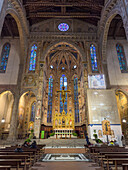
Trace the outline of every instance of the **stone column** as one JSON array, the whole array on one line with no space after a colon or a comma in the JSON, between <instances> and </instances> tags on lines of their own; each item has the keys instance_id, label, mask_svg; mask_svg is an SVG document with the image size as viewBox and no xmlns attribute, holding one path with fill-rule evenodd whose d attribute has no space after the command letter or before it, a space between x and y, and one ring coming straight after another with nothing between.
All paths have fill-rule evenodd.
<instances>
[{"instance_id":1,"label":"stone column","mask_svg":"<svg viewBox=\"0 0 128 170\"><path fill-rule=\"evenodd\" d=\"M80 79L78 79L78 103L81 103L81 92L80 83ZM81 123L80 120L81 119L80 115L81 117L80 112L79 113L79 122L76 123ZM79 106L79 111L80 111L80 105ZM78 122L78 119L77 120Z\"/></svg>"},{"instance_id":2,"label":"stone column","mask_svg":"<svg viewBox=\"0 0 128 170\"><path fill-rule=\"evenodd\" d=\"M20 93L19 92L21 88L21 84L23 69L23 64L19 64L19 70L17 84L17 89L15 89L16 91L16 96L15 94L13 109L11 118L10 129L8 139L10 141L15 141L15 140L17 137L17 129L18 115L18 110L20 95L19 95Z\"/></svg>"},{"instance_id":3,"label":"stone column","mask_svg":"<svg viewBox=\"0 0 128 170\"><path fill-rule=\"evenodd\" d=\"M19 96L16 95L14 99L14 101L12 113L10 127L9 135L7 140L10 141L15 141L17 137L17 126L18 114L18 110Z\"/></svg>"},{"instance_id":4,"label":"stone column","mask_svg":"<svg viewBox=\"0 0 128 170\"><path fill-rule=\"evenodd\" d=\"M84 90L84 104L83 108L85 109L82 110L83 114L83 124L86 124L86 129L88 132L88 105L87 96L88 82L88 65L85 61L83 64L83 69L84 83L84 88L83 86Z\"/></svg>"},{"instance_id":5,"label":"stone column","mask_svg":"<svg viewBox=\"0 0 128 170\"><path fill-rule=\"evenodd\" d=\"M41 120L42 116L42 96L43 82L43 72L44 62L40 62L40 68L39 75L38 90L37 96L36 111L35 117L34 128L34 134L38 140L39 136L40 137Z\"/></svg>"}]
</instances>

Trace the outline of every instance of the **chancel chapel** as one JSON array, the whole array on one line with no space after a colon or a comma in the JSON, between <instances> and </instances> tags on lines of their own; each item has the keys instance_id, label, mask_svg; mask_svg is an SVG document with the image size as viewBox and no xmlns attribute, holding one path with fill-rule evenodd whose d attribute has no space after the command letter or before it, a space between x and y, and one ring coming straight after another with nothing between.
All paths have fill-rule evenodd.
<instances>
[{"instance_id":1,"label":"chancel chapel","mask_svg":"<svg viewBox=\"0 0 128 170\"><path fill-rule=\"evenodd\" d=\"M35 139L45 140L46 139L73 139L71 138L83 139L88 133L89 139L94 139L96 135L101 141L106 142L106 134L109 140L116 140L121 144L122 131L127 141L128 137L128 0L33 0L0 0L0 93L0 139L5 141L14 141L17 139L26 139L32 132Z\"/></svg>"}]
</instances>

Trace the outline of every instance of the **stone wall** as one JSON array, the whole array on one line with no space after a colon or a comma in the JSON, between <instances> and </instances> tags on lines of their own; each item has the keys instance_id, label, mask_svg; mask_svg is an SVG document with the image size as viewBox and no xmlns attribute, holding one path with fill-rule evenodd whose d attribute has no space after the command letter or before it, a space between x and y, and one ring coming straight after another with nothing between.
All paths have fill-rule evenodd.
<instances>
[{"instance_id":1,"label":"stone wall","mask_svg":"<svg viewBox=\"0 0 128 170\"><path fill-rule=\"evenodd\" d=\"M0 13L3 5L4 0L0 0Z\"/></svg>"},{"instance_id":2,"label":"stone wall","mask_svg":"<svg viewBox=\"0 0 128 170\"><path fill-rule=\"evenodd\" d=\"M0 42L1 42L0 47L0 56L2 52L3 45L8 42L11 44L10 54L9 55L6 71L5 73L0 73L0 85L1 85L5 84L4 85L8 84L15 85L17 84L18 73L19 69L19 65L20 61L19 56L20 47L20 43L19 39L1 39Z\"/></svg>"},{"instance_id":3,"label":"stone wall","mask_svg":"<svg viewBox=\"0 0 128 170\"><path fill-rule=\"evenodd\" d=\"M116 44L119 43L123 46L126 59L127 63L128 66L128 42L125 40L108 40L107 47L107 56L108 72L110 81L110 85L117 85L121 86L126 85L124 86L128 85L128 73L121 73L120 66L119 67L119 62L116 49Z\"/></svg>"},{"instance_id":4,"label":"stone wall","mask_svg":"<svg viewBox=\"0 0 128 170\"><path fill-rule=\"evenodd\" d=\"M109 135L109 140L114 140L114 139L118 140L118 141L121 146L121 130L120 117L118 112L117 103L114 90L97 90L89 89L87 90L88 102L88 131L91 138L95 138L93 136L95 133L99 136L97 137L103 141L106 141L106 137L107 136L103 135L102 128L102 122L104 119L105 118L110 121L110 126L113 133L111 134L113 135Z\"/></svg>"}]
</instances>

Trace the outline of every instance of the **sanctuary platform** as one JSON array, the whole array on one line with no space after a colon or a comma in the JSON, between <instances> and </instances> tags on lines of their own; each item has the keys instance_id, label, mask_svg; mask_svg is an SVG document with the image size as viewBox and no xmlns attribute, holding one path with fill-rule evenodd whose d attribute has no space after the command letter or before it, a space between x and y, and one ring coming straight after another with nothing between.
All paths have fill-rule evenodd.
<instances>
[{"instance_id":1,"label":"sanctuary platform","mask_svg":"<svg viewBox=\"0 0 128 170\"><path fill-rule=\"evenodd\" d=\"M85 143L86 145L86 140L84 139L31 139L33 140L31 141L36 140L37 144L43 144L41 145L45 144L46 146L46 148L76 148L77 146L77 148L81 147L79 148L83 147L84 148ZM25 140L26 139L21 139L23 140L17 140L12 143L12 141L10 141L0 140L0 145L1 147L4 146L19 144L23 144ZM94 141L92 140L90 141L94 143Z\"/></svg>"}]
</instances>

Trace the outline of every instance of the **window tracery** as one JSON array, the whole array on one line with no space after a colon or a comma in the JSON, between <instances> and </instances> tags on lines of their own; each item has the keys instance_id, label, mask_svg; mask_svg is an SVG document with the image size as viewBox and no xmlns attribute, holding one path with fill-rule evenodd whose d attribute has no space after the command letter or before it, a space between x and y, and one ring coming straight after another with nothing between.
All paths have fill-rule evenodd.
<instances>
[{"instance_id":1,"label":"window tracery","mask_svg":"<svg viewBox=\"0 0 128 170\"><path fill-rule=\"evenodd\" d=\"M0 72L5 72L6 71L7 63L8 63L8 59L10 51L10 45L11 44L7 43L3 46L1 57L0 68Z\"/></svg>"},{"instance_id":2,"label":"window tracery","mask_svg":"<svg viewBox=\"0 0 128 170\"><path fill-rule=\"evenodd\" d=\"M50 123L51 123L52 117L52 105L53 91L53 79L51 75L49 79L48 90L48 103L47 116L47 122Z\"/></svg>"},{"instance_id":3,"label":"window tracery","mask_svg":"<svg viewBox=\"0 0 128 170\"><path fill-rule=\"evenodd\" d=\"M30 121L34 122L35 118L35 112L36 106L36 102L34 102L31 106L31 114Z\"/></svg>"},{"instance_id":4,"label":"window tracery","mask_svg":"<svg viewBox=\"0 0 128 170\"><path fill-rule=\"evenodd\" d=\"M29 71L35 71L36 65L37 49L37 46L34 44L31 48L30 60L29 65Z\"/></svg>"},{"instance_id":5,"label":"window tracery","mask_svg":"<svg viewBox=\"0 0 128 170\"><path fill-rule=\"evenodd\" d=\"M127 69L126 59L125 56L123 46L119 44L116 45L117 54L119 62L121 72L125 72Z\"/></svg>"},{"instance_id":6,"label":"window tracery","mask_svg":"<svg viewBox=\"0 0 128 170\"><path fill-rule=\"evenodd\" d=\"M98 66L96 53L96 49L94 45L92 44L90 47L90 52L91 62L91 66L92 72L98 72Z\"/></svg>"},{"instance_id":7,"label":"window tracery","mask_svg":"<svg viewBox=\"0 0 128 170\"><path fill-rule=\"evenodd\" d=\"M63 74L61 78L60 79L60 89L61 91L63 86L66 88L63 90L67 90L67 77ZM61 94L60 92L60 112L61 114L63 110L63 106ZM67 115L67 94L66 92L66 97L64 105L64 110Z\"/></svg>"},{"instance_id":8,"label":"window tracery","mask_svg":"<svg viewBox=\"0 0 128 170\"><path fill-rule=\"evenodd\" d=\"M74 103L75 117L75 122L78 123L79 123L80 119L79 121L79 107L78 94L78 79L75 75L74 80Z\"/></svg>"}]
</instances>

